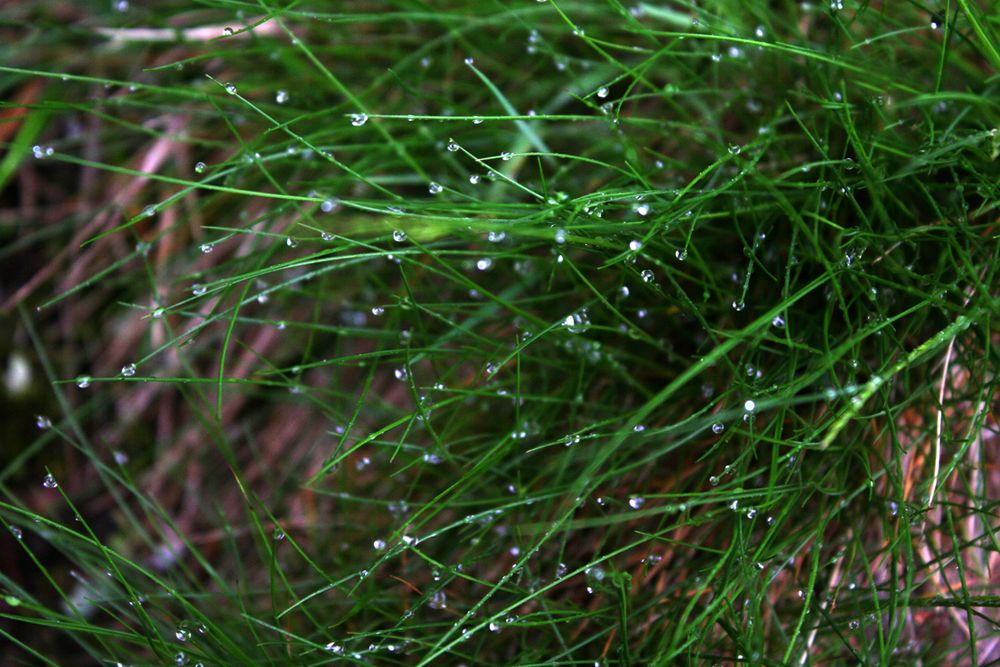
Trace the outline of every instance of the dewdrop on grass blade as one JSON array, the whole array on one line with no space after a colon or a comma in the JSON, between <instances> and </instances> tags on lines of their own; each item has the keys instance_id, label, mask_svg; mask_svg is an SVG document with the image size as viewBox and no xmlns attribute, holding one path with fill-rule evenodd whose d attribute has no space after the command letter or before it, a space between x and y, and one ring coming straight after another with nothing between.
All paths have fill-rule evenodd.
<instances>
[{"instance_id":1,"label":"dewdrop on grass blade","mask_svg":"<svg viewBox=\"0 0 1000 667\"><path fill-rule=\"evenodd\" d=\"M357 113L351 115L351 125L357 127L363 126L368 120L368 115L364 113Z\"/></svg>"},{"instance_id":2,"label":"dewdrop on grass blade","mask_svg":"<svg viewBox=\"0 0 1000 667\"><path fill-rule=\"evenodd\" d=\"M47 489L54 489L58 487L58 484L54 477L51 473L45 475L42 483L43 487Z\"/></svg>"}]
</instances>

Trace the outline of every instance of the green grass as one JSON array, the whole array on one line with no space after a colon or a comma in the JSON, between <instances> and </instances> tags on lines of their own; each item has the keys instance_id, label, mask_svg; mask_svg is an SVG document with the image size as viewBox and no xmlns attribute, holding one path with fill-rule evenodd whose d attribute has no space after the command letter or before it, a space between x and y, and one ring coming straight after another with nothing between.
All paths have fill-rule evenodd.
<instances>
[{"instance_id":1,"label":"green grass","mask_svg":"<svg viewBox=\"0 0 1000 667\"><path fill-rule=\"evenodd\" d=\"M3 664L254 665L384 664L635 665L975 665L1000 663L997 404L1000 150L1000 18L992 2L678 2L558 1L203 3L12 4L0 10L0 259L3 360L27 360L30 380L5 383L0 458L0 596Z\"/></svg>"}]
</instances>

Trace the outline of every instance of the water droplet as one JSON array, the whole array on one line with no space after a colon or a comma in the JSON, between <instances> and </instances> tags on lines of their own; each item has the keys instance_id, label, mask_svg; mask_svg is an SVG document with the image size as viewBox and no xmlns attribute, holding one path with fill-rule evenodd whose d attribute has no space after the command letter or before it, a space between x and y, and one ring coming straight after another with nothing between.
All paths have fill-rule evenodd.
<instances>
[{"instance_id":1,"label":"water droplet","mask_svg":"<svg viewBox=\"0 0 1000 667\"><path fill-rule=\"evenodd\" d=\"M513 155L513 153L508 151L505 151L500 154L501 159L504 161L508 161L512 159Z\"/></svg>"},{"instance_id":2,"label":"water droplet","mask_svg":"<svg viewBox=\"0 0 1000 667\"><path fill-rule=\"evenodd\" d=\"M276 92L275 99L276 103L281 104L286 103L289 99L289 95L287 91L283 90L279 90Z\"/></svg>"},{"instance_id":3,"label":"water droplet","mask_svg":"<svg viewBox=\"0 0 1000 667\"><path fill-rule=\"evenodd\" d=\"M131 363L126 365L121 368L121 375L125 377L131 377L135 376L137 369L135 363Z\"/></svg>"},{"instance_id":4,"label":"water droplet","mask_svg":"<svg viewBox=\"0 0 1000 667\"><path fill-rule=\"evenodd\" d=\"M501 231L500 232L490 231L487 235L487 240L494 243L500 242L504 240L507 236L505 232Z\"/></svg>"},{"instance_id":5,"label":"water droplet","mask_svg":"<svg viewBox=\"0 0 1000 667\"><path fill-rule=\"evenodd\" d=\"M755 30L755 36L759 39L763 39L765 35L765 29L762 25L758 25Z\"/></svg>"},{"instance_id":6,"label":"water droplet","mask_svg":"<svg viewBox=\"0 0 1000 667\"><path fill-rule=\"evenodd\" d=\"M752 412L756 409L756 405L755 401L749 399L744 402L744 408L747 413Z\"/></svg>"},{"instance_id":7,"label":"water droplet","mask_svg":"<svg viewBox=\"0 0 1000 667\"><path fill-rule=\"evenodd\" d=\"M637 214L644 217L648 215L650 211L650 207L649 204L644 203L635 206L634 209Z\"/></svg>"},{"instance_id":8,"label":"water droplet","mask_svg":"<svg viewBox=\"0 0 1000 667\"><path fill-rule=\"evenodd\" d=\"M460 148L460 147L454 140L450 140L448 144L447 145L447 150L450 152L457 152Z\"/></svg>"},{"instance_id":9,"label":"water droplet","mask_svg":"<svg viewBox=\"0 0 1000 667\"><path fill-rule=\"evenodd\" d=\"M227 27L224 28L223 33L224 36L231 36L235 33L234 32L233 28L227 26Z\"/></svg>"},{"instance_id":10,"label":"water droplet","mask_svg":"<svg viewBox=\"0 0 1000 667\"><path fill-rule=\"evenodd\" d=\"M566 241L566 231L562 229L557 229L554 234L554 239L555 243L560 244L564 244Z\"/></svg>"},{"instance_id":11,"label":"water droplet","mask_svg":"<svg viewBox=\"0 0 1000 667\"><path fill-rule=\"evenodd\" d=\"M10 531L16 540L21 540L23 536L23 530L15 525L10 526Z\"/></svg>"},{"instance_id":12,"label":"water droplet","mask_svg":"<svg viewBox=\"0 0 1000 667\"><path fill-rule=\"evenodd\" d=\"M188 656L182 651L176 654L174 659L174 663L179 666L183 666L188 664L189 660Z\"/></svg>"},{"instance_id":13,"label":"water droplet","mask_svg":"<svg viewBox=\"0 0 1000 667\"><path fill-rule=\"evenodd\" d=\"M443 186L435 182L431 182L428 188L428 192L433 195L437 195L443 191Z\"/></svg>"},{"instance_id":14,"label":"water droplet","mask_svg":"<svg viewBox=\"0 0 1000 667\"><path fill-rule=\"evenodd\" d=\"M726 427L722 422L717 422L711 425L711 429L714 434L720 434L724 432Z\"/></svg>"},{"instance_id":15,"label":"water droplet","mask_svg":"<svg viewBox=\"0 0 1000 667\"><path fill-rule=\"evenodd\" d=\"M645 499L637 496L633 496L628 500L628 504L633 510L637 510L641 508L645 503Z\"/></svg>"},{"instance_id":16,"label":"water droplet","mask_svg":"<svg viewBox=\"0 0 1000 667\"><path fill-rule=\"evenodd\" d=\"M686 251L679 249L675 249L675 257L678 261L682 261L682 262L686 260L688 255Z\"/></svg>"},{"instance_id":17,"label":"water droplet","mask_svg":"<svg viewBox=\"0 0 1000 667\"><path fill-rule=\"evenodd\" d=\"M199 246L199 250L204 254L209 254L214 250L214 246L211 244L206 243Z\"/></svg>"},{"instance_id":18,"label":"water droplet","mask_svg":"<svg viewBox=\"0 0 1000 667\"><path fill-rule=\"evenodd\" d=\"M741 148L739 145L731 144L733 145L729 145L728 150L729 154L733 155L737 155L741 153Z\"/></svg>"},{"instance_id":19,"label":"water droplet","mask_svg":"<svg viewBox=\"0 0 1000 667\"><path fill-rule=\"evenodd\" d=\"M175 632L175 638L179 641L184 642L189 640L191 636L190 630L185 626L180 626Z\"/></svg>"},{"instance_id":20,"label":"water droplet","mask_svg":"<svg viewBox=\"0 0 1000 667\"><path fill-rule=\"evenodd\" d=\"M629 242L628 246L631 251L636 252L642 248L642 243L637 240L633 240Z\"/></svg>"},{"instance_id":21,"label":"water droplet","mask_svg":"<svg viewBox=\"0 0 1000 667\"><path fill-rule=\"evenodd\" d=\"M44 430L50 428L52 424L51 420L47 417L43 415L36 415L36 424L37 428Z\"/></svg>"},{"instance_id":22,"label":"water droplet","mask_svg":"<svg viewBox=\"0 0 1000 667\"><path fill-rule=\"evenodd\" d=\"M92 380L90 376L83 375L78 377L76 381L77 387L81 389L87 389L90 385Z\"/></svg>"},{"instance_id":23,"label":"water droplet","mask_svg":"<svg viewBox=\"0 0 1000 667\"><path fill-rule=\"evenodd\" d=\"M406 380L408 376L408 371L404 368L399 368L394 370L394 375L396 379L401 381Z\"/></svg>"},{"instance_id":24,"label":"water droplet","mask_svg":"<svg viewBox=\"0 0 1000 667\"><path fill-rule=\"evenodd\" d=\"M777 328L783 328L786 323L783 317L777 314L772 320L771 325Z\"/></svg>"},{"instance_id":25,"label":"water droplet","mask_svg":"<svg viewBox=\"0 0 1000 667\"><path fill-rule=\"evenodd\" d=\"M373 541L373 548L378 551L384 550L386 547L386 542L381 539L377 539Z\"/></svg>"},{"instance_id":26,"label":"water droplet","mask_svg":"<svg viewBox=\"0 0 1000 667\"><path fill-rule=\"evenodd\" d=\"M128 463L128 455L124 452L116 449L113 453L113 458L116 464L120 466L123 466Z\"/></svg>"},{"instance_id":27,"label":"water droplet","mask_svg":"<svg viewBox=\"0 0 1000 667\"><path fill-rule=\"evenodd\" d=\"M199 161L194 166L194 171L199 174L203 173L207 167L206 163Z\"/></svg>"},{"instance_id":28,"label":"water droplet","mask_svg":"<svg viewBox=\"0 0 1000 667\"><path fill-rule=\"evenodd\" d=\"M481 178L482 177L478 174L471 174L469 177L469 182L474 185L479 183Z\"/></svg>"},{"instance_id":29,"label":"water droplet","mask_svg":"<svg viewBox=\"0 0 1000 667\"><path fill-rule=\"evenodd\" d=\"M597 97L602 98L602 99L607 97L609 93L609 89L606 87L602 87L598 89L596 93Z\"/></svg>"},{"instance_id":30,"label":"water droplet","mask_svg":"<svg viewBox=\"0 0 1000 667\"><path fill-rule=\"evenodd\" d=\"M714 475L709 477L709 482L711 486L718 486L720 482L720 478Z\"/></svg>"},{"instance_id":31,"label":"water droplet","mask_svg":"<svg viewBox=\"0 0 1000 667\"><path fill-rule=\"evenodd\" d=\"M400 243L404 242L407 238L405 232L397 229L392 232L392 237L395 242Z\"/></svg>"},{"instance_id":32,"label":"water droplet","mask_svg":"<svg viewBox=\"0 0 1000 667\"><path fill-rule=\"evenodd\" d=\"M237 92L237 88L235 84L231 83L227 83L225 86L225 91L231 95L235 95Z\"/></svg>"},{"instance_id":33,"label":"water droplet","mask_svg":"<svg viewBox=\"0 0 1000 667\"><path fill-rule=\"evenodd\" d=\"M344 653L344 648L334 642L328 642L324 647L325 650L330 653L340 655Z\"/></svg>"},{"instance_id":34,"label":"water droplet","mask_svg":"<svg viewBox=\"0 0 1000 667\"><path fill-rule=\"evenodd\" d=\"M474 58L470 57L466 57L464 60L464 63L469 66L473 65L474 63Z\"/></svg>"},{"instance_id":35,"label":"water droplet","mask_svg":"<svg viewBox=\"0 0 1000 667\"><path fill-rule=\"evenodd\" d=\"M54 489L58 487L58 484L54 477L51 473L45 475L42 484L44 488L50 489Z\"/></svg>"},{"instance_id":36,"label":"water droplet","mask_svg":"<svg viewBox=\"0 0 1000 667\"><path fill-rule=\"evenodd\" d=\"M860 622L856 619L851 619L848 624L849 628L853 630L857 630L860 626Z\"/></svg>"},{"instance_id":37,"label":"water droplet","mask_svg":"<svg viewBox=\"0 0 1000 667\"><path fill-rule=\"evenodd\" d=\"M734 300L732 303L732 308L738 312L744 311L746 305L744 301L740 300Z\"/></svg>"},{"instance_id":38,"label":"water droplet","mask_svg":"<svg viewBox=\"0 0 1000 667\"><path fill-rule=\"evenodd\" d=\"M432 609L436 609L438 610L447 608L447 597L445 591L440 590L433 593L427 605Z\"/></svg>"},{"instance_id":39,"label":"water droplet","mask_svg":"<svg viewBox=\"0 0 1000 667\"><path fill-rule=\"evenodd\" d=\"M717 53L713 53L715 54L712 54L711 58L713 62L719 62L723 59L722 58L721 54Z\"/></svg>"},{"instance_id":40,"label":"water droplet","mask_svg":"<svg viewBox=\"0 0 1000 667\"><path fill-rule=\"evenodd\" d=\"M492 258L487 257L480 259L476 262L476 268L480 271L485 271L489 270L493 266L493 262Z\"/></svg>"},{"instance_id":41,"label":"water droplet","mask_svg":"<svg viewBox=\"0 0 1000 667\"><path fill-rule=\"evenodd\" d=\"M488 626L489 631L493 633L500 633L501 626L495 621L491 621Z\"/></svg>"},{"instance_id":42,"label":"water droplet","mask_svg":"<svg viewBox=\"0 0 1000 667\"><path fill-rule=\"evenodd\" d=\"M128 11L129 7L129 0L117 0L114 4L115 10L122 13Z\"/></svg>"},{"instance_id":43,"label":"water droplet","mask_svg":"<svg viewBox=\"0 0 1000 667\"><path fill-rule=\"evenodd\" d=\"M363 113L358 113L354 114L351 114L350 118L351 120L351 125L357 127L363 126L368 120L367 114Z\"/></svg>"},{"instance_id":44,"label":"water droplet","mask_svg":"<svg viewBox=\"0 0 1000 667\"><path fill-rule=\"evenodd\" d=\"M296 239L294 237L288 236L290 237L286 237L285 243L288 247L292 248L297 247L298 243Z\"/></svg>"},{"instance_id":45,"label":"water droplet","mask_svg":"<svg viewBox=\"0 0 1000 667\"><path fill-rule=\"evenodd\" d=\"M642 279L646 283L651 283L654 279L654 275L652 270L648 269L643 269L640 274Z\"/></svg>"}]
</instances>

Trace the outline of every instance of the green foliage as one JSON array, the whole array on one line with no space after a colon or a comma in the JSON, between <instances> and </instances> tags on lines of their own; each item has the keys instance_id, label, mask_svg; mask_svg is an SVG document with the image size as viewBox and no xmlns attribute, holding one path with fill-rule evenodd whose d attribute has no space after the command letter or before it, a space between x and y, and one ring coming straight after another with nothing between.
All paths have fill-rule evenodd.
<instances>
[{"instance_id":1,"label":"green foliage","mask_svg":"<svg viewBox=\"0 0 1000 667\"><path fill-rule=\"evenodd\" d=\"M0 628L11 664L400 664L637 665L974 664L997 659L997 456L995 401L1000 104L995 13L989 2L885 3L526 1L205 3L85 3L62 11L44 3L16 3L0 11L14 37L0 45L4 156L0 161L4 279L12 346L35 356L33 397L8 401L20 429L2 450L0 520L20 537L5 542ZM25 436L35 406L52 420Z\"/></svg>"}]
</instances>

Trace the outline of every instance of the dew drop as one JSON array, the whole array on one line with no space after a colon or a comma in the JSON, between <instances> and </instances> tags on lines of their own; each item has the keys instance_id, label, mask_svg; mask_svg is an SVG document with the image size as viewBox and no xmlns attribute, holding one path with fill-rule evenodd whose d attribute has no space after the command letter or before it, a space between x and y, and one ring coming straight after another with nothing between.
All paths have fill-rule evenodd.
<instances>
[{"instance_id":1,"label":"dew drop","mask_svg":"<svg viewBox=\"0 0 1000 667\"><path fill-rule=\"evenodd\" d=\"M407 238L405 232L401 230L397 229L392 232L392 237L395 242L400 243L404 242Z\"/></svg>"},{"instance_id":2,"label":"dew drop","mask_svg":"<svg viewBox=\"0 0 1000 667\"><path fill-rule=\"evenodd\" d=\"M41 415L36 415L36 424L37 428L44 430L50 428L52 424L51 420L47 416Z\"/></svg>"},{"instance_id":3,"label":"dew drop","mask_svg":"<svg viewBox=\"0 0 1000 667\"><path fill-rule=\"evenodd\" d=\"M482 177L478 174L471 174L469 177L469 182L474 185L479 183L481 178Z\"/></svg>"},{"instance_id":4,"label":"dew drop","mask_svg":"<svg viewBox=\"0 0 1000 667\"><path fill-rule=\"evenodd\" d=\"M194 166L194 171L199 174L203 173L207 167L206 163L199 161Z\"/></svg>"},{"instance_id":5,"label":"dew drop","mask_svg":"<svg viewBox=\"0 0 1000 667\"><path fill-rule=\"evenodd\" d=\"M493 266L493 262L492 258L487 257L480 259L476 262L476 268L480 271L485 271L489 270Z\"/></svg>"},{"instance_id":6,"label":"dew drop","mask_svg":"<svg viewBox=\"0 0 1000 667\"><path fill-rule=\"evenodd\" d=\"M648 215L650 211L650 207L649 204L643 203L643 204L636 205L634 209L637 214L644 217Z\"/></svg>"},{"instance_id":7,"label":"dew drop","mask_svg":"<svg viewBox=\"0 0 1000 667\"><path fill-rule=\"evenodd\" d=\"M227 83L225 86L225 91L231 95L235 95L237 92L237 88L235 84L231 83Z\"/></svg>"},{"instance_id":8,"label":"dew drop","mask_svg":"<svg viewBox=\"0 0 1000 667\"><path fill-rule=\"evenodd\" d=\"M628 245L629 249L634 252L640 250L642 247L642 243L637 240L631 240Z\"/></svg>"},{"instance_id":9,"label":"dew drop","mask_svg":"<svg viewBox=\"0 0 1000 667\"><path fill-rule=\"evenodd\" d=\"M21 528L12 525L9 530L16 540L21 540L23 536L23 532Z\"/></svg>"},{"instance_id":10,"label":"dew drop","mask_svg":"<svg viewBox=\"0 0 1000 667\"><path fill-rule=\"evenodd\" d=\"M641 508L645 503L645 499L641 497L637 496L633 496L628 500L628 504L633 510L637 510Z\"/></svg>"},{"instance_id":11,"label":"dew drop","mask_svg":"<svg viewBox=\"0 0 1000 667\"><path fill-rule=\"evenodd\" d=\"M744 301L740 300L734 300L732 303L732 307L735 311L740 312L744 310L746 305Z\"/></svg>"},{"instance_id":12,"label":"dew drop","mask_svg":"<svg viewBox=\"0 0 1000 667\"><path fill-rule=\"evenodd\" d=\"M722 422L717 422L711 425L711 429L714 434L720 434L724 432L726 427Z\"/></svg>"},{"instance_id":13,"label":"dew drop","mask_svg":"<svg viewBox=\"0 0 1000 667\"><path fill-rule=\"evenodd\" d=\"M680 262L686 261L688 255L686 251L679 249L675 249L675 258Z\"/></svg>"},{"instance_id":14,"label":"dew drop","mask_svg":"<svg viewBox=\"0 0 1000 667\"><path fill-rule=\"evenodd\" d=\"M437 195L443 191L443 186L435 182L431 182L428 188L428 192L433 195Z\"/></svg>"},{"instance_id":15,"label":"dew drop","mask_svg":"<svg viewBox=\"0 0 1000 667\"><path fill-rule=\"evenodd\" d=\"M447 150L450 152L457 152L460 148L460 146L453 140L451 140L447 145Z\"/></svg>"},{"instance_id":16,"label":"dew drop","mask_svg":"<svg viewBox=\"0 0 1000 667\"><path fill-rule=\"evenodd\" d=\"M231 36L235 33L234 32L233 28L227 26L227 27L224 28L223 33L224 36Z\"/></svg>"},{"instance_id":17,"label":"dew drop","mask_svg":"<svg viewBox=\"0 0 1000 667\"><path fill-rule=\"evenodd\" d=\"M42 484L44 488L50 489L54 489L58 487L58 484L54 477L51 473L45 475Z\"/></svg>"},{"instance_id":18,"label":"dew drop","mask_svg":"<svg viewBox=\"0 0 1000 667\"><path fill-rule=\"evenodd\" d=\"M642 280L646 283L651 283L654 279L654 275L652 270L648 269L643 269L640 274Z\"/></svg>"},{"instance_id":19,"label":"dew drop","mask_svg":"<svg viewBox=\"0 0 1000 667\"><path fill-rule=\"evenodd\" d=\"M126 365L121 368L121 375L125 377L131 377L135 376L137 369L135 363L131 363Z\"/></svg>"},{"instance_id":20,"label":"dew drop","mask_svg":"<svg viewBox=\"0 0 1000 667\"><path fill-rule=\"evenodd\" d=\"M386 542L381 539L377 539L373 541L373 548L378 551L383 551L386 547Z\"/></svg>"},{"instance_id":21,"label":"dew drop","mask_svg":"<svg viewBox=\"0 0 1000 667\"><path fill-rule=\"evenodd\" d=\"M756 409L756 405L755 401L749 399L745 401L744 406L745 411L749 413L754 411Z\"/></svg>"},{"instance_id":22,"label":"dew drop","mask_svg":"<svg viewBox=\"0 0 1000 667\"><path fill-rule=\"evenodd\" d=\"M474 63L474 58L470 57L466 57L464 60L464 63L469 66L472 66Z\"/></svg>"},{"instance_id":23,"label":"dew drop","mask_svg":"<svg viewBox=\"0 0 1000 667\"><path fill-rule=\"evenodd\" d=\"M204 254L209 254L214 250L214 246L211 244L206 243L199 246L199 250Z\"/></svg>"},{"instance_id":24,"label":"dew drop","mask_svg":"<svg viewBox=\"0 0 1000 667\"><path fill-rule=\"evenodd\" d=\"M513 155L513 153L508 151L505 151L500 154L501 159L504 161L508 161L512 159Z\"/></svg>"},{"instance_id":25,"label":"dew drop","mask_svg":"<svg viewBox=\"0 0 1000 667\"><path fill-rule=\"evenodd\" d=\"M557 229L554 234L554 239L555 243L560 244L560 245L566 243L566 231L563 229Z\"/></svg>"},{"instance_id":26,"label":"dew drop","mask_svg":"<svg viewBox=\"0 0 1000 667\"><path fill-rule=\"evenodd\" d=\"M607 97L609 93L609 89L606 87L602 87L598 89L596 93L597 97L602 98L602 99Z\"/></svg>"},{"instance_id":27,"label":"dew drop","mask_svg":"<svg viewBox=\"0 0 1000 667\"><path fill-rule=\"evenodd\" d=\"M275 97L276 103L280 104L284 104L289 100L289 96L288 92L282 89L277 91Z\"/></svg>"},{"instance_id":28,"label":"dew drop","mask_svg":"<svg viewBox=\"0 0 1000 667\"><path fill-rule=\"evenodd\" d=\"M384 314L384 308L381 306L375 306L370 309L373 316L380 316Z\"/></svg>"},{"instance_id":29,"label":"dew drop","mask_svg":"<svg viewBox=\"0 0 1000 667\"><path fill-rule=\"evenodd\" d=\"M77 387L81 389L87 389L91 384L91 377L85 375L77 377L76 383Z\"/></svg>"},{"instance_id":30,"label":"dew drop","mask_svg":"<svg viewBox=\"0 0 1000 667\"><path fill-rule=\"evenodd\" d=\"M777 328L784 328L786 323L783 317L777 314L772 320L771 325Z\"/></svg>"},{"instance_id":31,"label":"dew drop","mask_svg":"<svg viewBox=\"0 0 1000 667\"><path fill-rule=\"evenodd\" d=\"M709 482L711 486L718 486L720 482L720 478L714 475L709 477Z\"/></svg>"},{"instance_id":32,"label":"dew drop","mask_svg":"<svg viewBox=\"0 0 1000 667\"><path fill-rule=\"evenodd\" d=\"M363 113L358 113L354 114L351 114L350 118L351 120L351 125L357 127L363 126L368 120L367 114Z\"/></svg>"}]
</instances>

